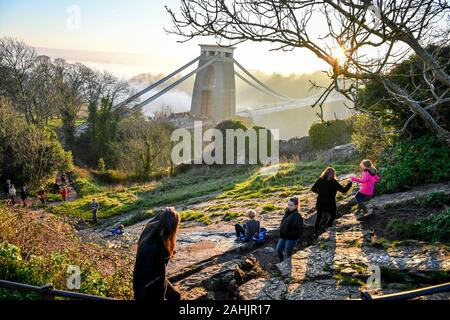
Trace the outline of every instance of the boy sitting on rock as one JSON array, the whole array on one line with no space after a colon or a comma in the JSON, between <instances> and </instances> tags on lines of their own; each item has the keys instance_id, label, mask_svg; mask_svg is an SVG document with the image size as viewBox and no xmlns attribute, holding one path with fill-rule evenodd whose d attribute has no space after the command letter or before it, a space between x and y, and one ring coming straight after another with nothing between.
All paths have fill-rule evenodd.
<instances>
[{"instance_id":1,"label":"boy sitting on rock","mask_svg":"<svg viewBox=\"0 0 450 320\"><path fill-rule=\"evenodd\" d=\"M254 236L258 237L260 232L260 222L256 220L255 219L256 215L256 211L254 210L250 210L246 212L249 219L244 225L237 224L235 225L236 235L238 239L244 241L248 241L252 240Z\"/></svg>"}]
</instances>

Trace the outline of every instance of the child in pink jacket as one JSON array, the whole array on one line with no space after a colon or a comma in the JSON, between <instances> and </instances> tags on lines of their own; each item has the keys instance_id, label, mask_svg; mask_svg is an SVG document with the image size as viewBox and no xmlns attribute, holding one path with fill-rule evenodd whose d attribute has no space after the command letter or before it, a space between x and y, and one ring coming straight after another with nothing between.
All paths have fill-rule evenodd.
<instances>
[{"instance_id":1,"label":"child in pink jacket","mask_svg":"<svg viewBox=\"0 0 450 320\"><path fill-rule=\"evenodd\" d=\"M363 160L360 165L360 166L363 171L362 178L353 177L350 179L354 182L357 182L361 184L361 187L359 191L356 195L356 200L358 204L358 213L362 211L367 214L367 208L364 203L365 200L373 196L374 192L375 183L377 183L380 178L377 173L377 170L370 160Z\"/></svg>"}]
</instances>

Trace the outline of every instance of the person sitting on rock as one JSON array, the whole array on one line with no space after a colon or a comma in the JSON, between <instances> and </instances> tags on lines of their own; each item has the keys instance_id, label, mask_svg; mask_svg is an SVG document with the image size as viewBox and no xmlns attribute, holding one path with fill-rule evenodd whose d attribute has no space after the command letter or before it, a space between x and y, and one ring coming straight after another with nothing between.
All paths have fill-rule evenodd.
<instances>
[{"instance_id":1,"label":"person sitting on rock","mask_svg":"<svg viewBox=\"0 0 450 320\"><path fill-rule=\"evenodd\" d=\"M157 220L149 222L139 238L133 277L133 287L135 299L140 301L155 300L166 300L179 301L181 296L177 289L168 281L166 273L166 266L175 253L176 237L180 222L180 216L174 208L166 208L164 212L160 214Z\"/></svg>"},{"instance_id":2,"label":"person sitting on rock","mask_svg":"<svg viewBox=\"0 0 450 320\"><path fill-rule=\"evenodd\" d=\"M303 219L298 210L299 206L299 202L298 198L294 197L288 201L288 206L282 219L280 227L280 239L277 246L277 251L280 261L282 262L286 259L292 256L293 249L298 241L303 235Z\"/></svg>"},{"instance_id":3,"label":"person sitting on rock","mask_svg":"<svg viewBox=\"0 0 450 320\"><path fill-rule=\"evenodd\" d=\"M111 231L113 235L118 236L122 236L124 234L125 230L125 229L124 225L120 225L120 226Z\"/></svg>"},{"instance_id":4,"label":"person sitting on rock","mask_svg":"<svg viewBox=\"0 0 450 320\"><path fill-rule=\"evenodd\" d=\"M358 209L357 214L360 214L362 211L365 215L368 211L364 202L373 196L374 192L375 184L381 179L377 173L377 169L370 160L364 160L360 163L360 167L363 171L362 178L352 177L351 179L353 182L357 182L361 184L361 187L358 193L356 194L355 198L358 204Z\"/></svg>"},{"instance_id":5,"label":"person sitting on rock","mask_svg":"<svg viewBox=\"0 0 450 320\"><path fill-rule=\"evenodd\" d=\"M251 240L255 237L259 237L260 227L260 222L256 220L255 219L256 215L256 211L254 210L248 210L246 214L249 218L249 220L243 225L237 224L235 225L236 235L238 239L246 241L250 241Z\"/></svg>"},{"instance_id":6,"label":"person sitting on rock","mask_svg":"<svg viewBox=\"0 0 450 320\"><path fill-rule=\"evenodd\" d=\"M317 215L314 232L314 237L317 238L318 236L320 225L324 211L330 213L330 217L327 223L327 227L330 228L335 220L337 208L336 203L336 195L338 191L342 193L346 193L350 190L352 186L352 182L350 182L344 187L337 181L336 176L336 171L333 167L329 167L324 171L316 182L310 190L318 194L316 205Z\"/></svg>"}]
</instances>

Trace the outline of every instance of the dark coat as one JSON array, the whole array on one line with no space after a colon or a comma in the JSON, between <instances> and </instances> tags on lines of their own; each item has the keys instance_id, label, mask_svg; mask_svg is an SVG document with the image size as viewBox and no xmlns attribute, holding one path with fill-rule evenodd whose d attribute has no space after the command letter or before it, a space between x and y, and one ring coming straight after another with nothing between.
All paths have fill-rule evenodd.
<instances>
[{"instance_id":1,"label":"dark coat","mask_svg":"<svg viewBox=\"0 0 450 320\"><path fill-rule=\"evenodd\" d=\"M21 191L21 199L26 199L30 196L29 195L28 189L26 189L22 188Z\"/></svg>"},{"instance_id":2,"label":"dark coat","mask_svg":"<svg viewBox=\"0 0 450 320\"><path fill-rule=\"evenodd\" d=\"M134 295L136 300L164 300L168 282L166 276L166 266L169 260L169 255L164 245L158 229L158 221L154 221L149 223L144 230L139 240L134 271L133 284Z\"/></svg>"},{"instance_id":3,"label":"dark coat","mask_svg":"<svg viewBox=\"0 0 450 320\"><path fill-rule=\"evenodd\" d=\"M330 180L319 178L316 182L311 189L313 192L318 194L316 206L316 210L324 212L336 212L336 195L338 191L342 193L347 193L350 189L352 187L352 183L350 181L344 188L340 183L334 179Z\"/></svg>"},{"instance_id":4,"label":"dark coat","mask_svg":"<svg viewBox=\"0 0 450 320\"><path fill-rule=\"evenodd\" d=\"M303 233L303 219L298 210L292 211L286 210L280 226L280 238L287 240L298 240L302 237Z\"/></svg>"},{"instance_id":5,"label":"dark coat","mask_svg":"<svg viewBox=\"0 0 450 320\"><path fill-rule=\"evenodd\" d=\"M260 230L260 222L256 220L252 219L251 219L244 224L245 234L246 239L250 239L254 237L255 236L259 236Z\"/></svg>"}]
</instances>

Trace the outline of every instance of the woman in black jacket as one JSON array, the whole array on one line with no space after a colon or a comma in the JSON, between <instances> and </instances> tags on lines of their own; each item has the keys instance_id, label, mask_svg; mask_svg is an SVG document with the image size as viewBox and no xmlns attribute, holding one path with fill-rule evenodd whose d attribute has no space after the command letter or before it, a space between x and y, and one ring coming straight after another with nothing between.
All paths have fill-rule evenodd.
<instances>
[{"instance_id":1,"label":"woman in black jacket","mask_svg":"<svg viewBox=\"0 0 450 320\"><path fill-rule=\"evenodd\" d=\"M280 227L280 239L277 246L277 251L279 258L281 262L290 257L296 244L303 234L303 219L298 210L299 202L298 198L293 198L288 201L288 206L282 219Z\"/></svg>"},{"instance_id":2,"label":"woman in black jacket","mask_svg":"<svg viewBox=\"0 0 450 320\"><path fill-rule=\"evenodd\" d=\"M315 236L317 239L322 217L324 212L328 212L330 214L330 218L327 224L327 228L331 227L336 218L336 213L337 209L336 204L336 195L338 191L342 193L346 193L350 190L352 186L352 182L350 182L344 187L337 181L336 176L336 169L329 167L324 171L316 182L311 189L313 192L318 194L316 206L317 212L317 216L315 226Z\"/></svg>"},{"instance_id":3,"label":"woman in black jacket","mask_svg":"<svg viewBox=\"0 0 450 320\"><path fill-rule=\"evenodd\" d=\"M133 283L134 295L136 300L180 300L180 294L167 279L166 274L166 266L168 262L173 256L175 252L176 235L180 221L180 217L174 208L167 208L164 212L159 215L158 219L154 219L148 223L139 239L135 266L134 270Z\"/></svg>"}]
</instances>

